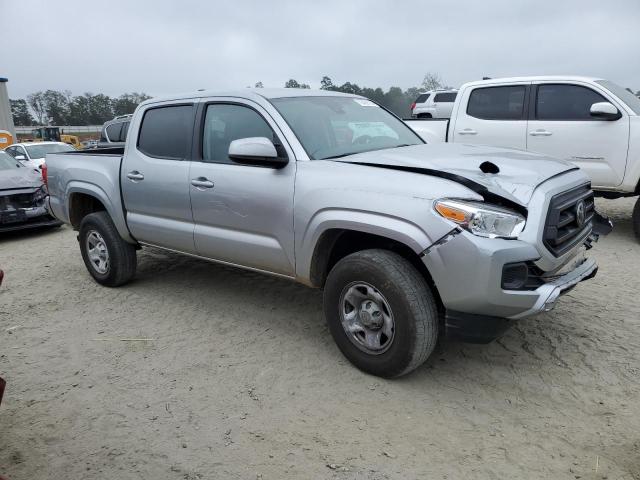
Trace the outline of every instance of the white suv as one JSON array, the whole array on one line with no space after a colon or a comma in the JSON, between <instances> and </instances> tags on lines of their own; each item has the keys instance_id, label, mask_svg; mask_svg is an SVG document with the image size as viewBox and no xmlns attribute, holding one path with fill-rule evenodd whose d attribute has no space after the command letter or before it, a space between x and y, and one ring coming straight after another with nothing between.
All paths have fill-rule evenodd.
<instances>
[{"instance_id":1,"label":"white suv","mask_svg":"<svg viewBox=\"0 0 640 480\"><path fill-rule=\"evenodd\" d=\"M452 110L457 94L457 90L432 90L424 93L418 96L411 106L412 118L450 118Z\"/></svg>"}]
</instances>

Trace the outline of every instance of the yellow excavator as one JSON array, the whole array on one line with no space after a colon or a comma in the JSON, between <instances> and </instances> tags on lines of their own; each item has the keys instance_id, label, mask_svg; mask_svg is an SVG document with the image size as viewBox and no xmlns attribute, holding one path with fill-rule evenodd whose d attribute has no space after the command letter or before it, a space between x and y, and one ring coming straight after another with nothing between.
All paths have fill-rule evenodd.
<instances>
[{"instance_id":1,"label":"yellow excavator","mask_svg":"<svg viewBox=\"0 0 640 480\"><path fill-rule=\"evenodd\" d=\"M50 141L64 142L73 146L77 149L81 149L82 148L78 137L73 135L67 135L62 132L59 127L39 127L32 130L33 142Z\"/></svg>"}]
</instances>

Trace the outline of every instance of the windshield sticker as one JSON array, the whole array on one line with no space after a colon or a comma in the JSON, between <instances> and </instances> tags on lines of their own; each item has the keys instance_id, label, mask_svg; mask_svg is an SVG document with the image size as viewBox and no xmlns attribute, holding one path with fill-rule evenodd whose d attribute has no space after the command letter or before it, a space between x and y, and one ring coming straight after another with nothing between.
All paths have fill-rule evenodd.
<instances>
[{"instance_id":1,"label":"windshield sticker","mask_svg":"<svg viewBox=\"0 0 640 480\"><path fill-rule=\"evenodd\" d=\"M348 125L353 133L353 141L360 137L387 137L395 139L399 139L399 135L391 128L383 122L349 122Z\"/></svg>"},{"instance_id":2,"label":"windshield sticker","mask_svg":"<svg viewBox=\"0 0 640 480\"><path fill-rule=\"evenodd\" d=\"M353 99L355 102L362 106L369 107L378 107L378 105L371 101L370 100L362 99L354 98L356 99Z\"/></svg>"}]
</instances>

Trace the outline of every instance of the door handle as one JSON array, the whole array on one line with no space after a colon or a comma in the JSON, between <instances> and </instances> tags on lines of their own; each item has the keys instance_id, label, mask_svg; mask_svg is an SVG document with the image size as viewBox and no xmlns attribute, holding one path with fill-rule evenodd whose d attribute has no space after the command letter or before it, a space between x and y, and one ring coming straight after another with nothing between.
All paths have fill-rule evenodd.
<instances>
[{"instance_id":1,"label":"door handle","mask_svg":"<svg viewBox=\"0 0 640 480\"><path fill-rule=\"evenodd\" d=\"M214 187L214 183L206 178L207 177L199 177L191 180L191 185L192 185L199 189L212 188Z\"/></svg>"},{"instance_id":2,"label":"door handle","mask_svg":"<svg viewBox=\"0 0 640 480\"><path fill-rule=\"evenodd\" d=\"M543 129L539 129L537 130L531 131L528 133L532 136L551 136L552 134L552 132Z\"/></svg>"},{"instance_id":3,"label":"door handle","mask_svg":"<svg viewBox=\"0 0 640 480\"><path fill-rule=\"evenodd\" d=\"M127 173L127 178L134 182L136 182L144 180L144 175L136 170Z\"/></svg>"},{"instance_id":4,"label":"door handle","mask_svg":"<svg viewBox=\"0 0 640 480\"><path fill-rule=\"evenodd\" d=\"M477 133L477 131L470 129L469 130L468 128L458 132L459 135L476 135Z\"/></svg>"}]
</instances>

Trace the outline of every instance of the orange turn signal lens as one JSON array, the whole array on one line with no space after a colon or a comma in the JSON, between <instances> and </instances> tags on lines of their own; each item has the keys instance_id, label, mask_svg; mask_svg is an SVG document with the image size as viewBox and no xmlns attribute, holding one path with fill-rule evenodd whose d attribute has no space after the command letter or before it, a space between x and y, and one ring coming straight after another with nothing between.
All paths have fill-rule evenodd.
<instances>
[{"instance_id":1,"label":"orange turn signal lens","mask_svg":"<svg viewBox=\"0 0 640 480\"><path fill-rule=\"evenodd\" d=\"M452 207L441 203L436 203L435 208L438 213L444 217L455 222L460 223L465 223L468 219L467 212Z\"/></svg>"}]
</instances>

